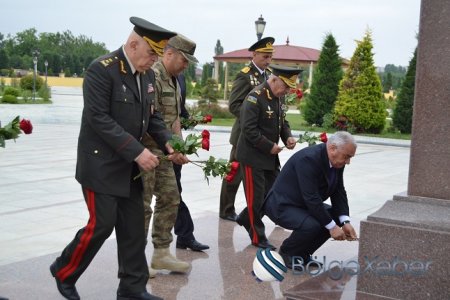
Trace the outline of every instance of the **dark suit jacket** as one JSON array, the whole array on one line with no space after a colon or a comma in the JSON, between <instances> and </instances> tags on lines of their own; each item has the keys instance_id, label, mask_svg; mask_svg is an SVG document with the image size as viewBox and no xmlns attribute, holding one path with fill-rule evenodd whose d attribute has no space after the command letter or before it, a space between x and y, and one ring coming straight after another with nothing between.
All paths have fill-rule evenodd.
<instances>
[{"instance_id":1,"label":"dark suit jacket","mask_svg":"<svg viewBox=\"0 0 450 300\"><path fill-rule=\"evenodd\" d=\"M238 141L237 148L236 157L238 161L244 164L266 170L274 170L278 169L280 164L278 156L270 153L274 143L278 144L280 136L285 145L288 137L292 136L289 124L285 119L285 113L282 109L282 102L279 98L274 96L267 82L264 82L249 93L242 105L240 114L241 130L241 134Z\"/></svg>"},{"instance_id":2,"label":"dark suit jacket","mask_svg":"<svg viewBox=\"0 0 450 300\"><path fill-rule=\"evenodd\" d=\"M269 70L265 70L265 75L261 74L256 66L251 62L248 66L244 67L237 75L233 83L232 89L230 94L229 105L229 110L236 118L232 128L229 141L232 145L236 146L238 141L241 130L240 125L240 112L241 106L247 95L257 86L263 83L270 74Z\"/></svg>"},{"instance_id":3,"label":"dark suit jacket","mask_svg":"<svg viewBox=\"0 0 450 300\"><path fill-rule=\"evenodd\" d=\"M87 69L83 85L84 106L78 143L76 178L81 185L99 193L103 193L128 198L130 189L130 181L134 159L145 149L140 141L146 131L161 144L165 143L171 136L158 112L151 113L151 107L154 96L154 75L151 70L141 76L141 83L142 99L140 96L135 78L121 48L120 49L97 59Z\"/></svg>"},{"instance_id":4,"label":"dark suit jacket","mask_svg":"<svg viewBox=\"0 0 450 300\"><path fill-rule=\"evenodd\" d=\"M349 210L347 196L343 183L343 174L344 168L336 169L336 181L333 187L329 184L328 173L330 168L326 148L326 143L317 145L305 148L294 154L286 163L283 167L272 188L269 192L266 198L265 209L266 214L276 223L285 228L292 229L298 228L303 222L306 217L313 216L323 227L332 221L332 216L336 219L340 215L349 215ZM330 197L331 199L332 207L331 210L332 214L331 216L323 202Z\"/></svg>"}]
</instances>

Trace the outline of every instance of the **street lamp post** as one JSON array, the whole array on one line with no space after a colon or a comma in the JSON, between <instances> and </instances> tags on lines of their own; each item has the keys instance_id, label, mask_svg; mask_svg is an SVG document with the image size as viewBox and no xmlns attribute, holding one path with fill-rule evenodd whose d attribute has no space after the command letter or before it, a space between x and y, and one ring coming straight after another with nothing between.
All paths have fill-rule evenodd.
<instances>
[{"instance_id":1,"label":"street lamp post","mask_svg":"<svg viewBox=\"0 0 450 300\"><path fill-rule=\"evenodd\" d=\"M47 80L47 72L48 62L46 59L44 63L45 69L45 88L48 89Z\"/></svg>"},{"instance_id":2,"label":"street lamp post","mask_svg":"<svg viewBox=\"0 0 450 300\"><path fill-rule=\"evenodd\" d=\"M265 28L266 22L262 16L261 14L260 17L255 21L255 25L257 37L258 41L262 39L261 38L263 34Z\"/></svg>"},{"instance_id":3,"label":"street lamp post","mask_svg":"<svg viewBox=\"0 0 450 300\"><path fill-rule=\"evenodd\" d=\"M36 53L34 53L33 60L34 67L33 78L33 101L35 101L36 87L36 79L37 67L37 63L38 61Z\"/></svg>"}]
</instances>

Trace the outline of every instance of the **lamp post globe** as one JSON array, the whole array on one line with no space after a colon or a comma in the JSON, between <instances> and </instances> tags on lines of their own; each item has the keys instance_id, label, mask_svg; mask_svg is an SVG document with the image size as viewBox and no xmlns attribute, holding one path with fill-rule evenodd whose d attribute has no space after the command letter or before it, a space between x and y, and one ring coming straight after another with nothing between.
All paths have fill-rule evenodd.
<instances>
[{"instance_id":1,"label":"lamp post globe","mask_svg":"<svg viewBox=\"0 0 450 300\"><path fill-rule=\"evenodd\" d=\"M261 40L263 33L265 28L266 22L262 16L261 14L260 17L255 21L255 25L257 38L259 40Z\"/></svg>"}]
</instances>

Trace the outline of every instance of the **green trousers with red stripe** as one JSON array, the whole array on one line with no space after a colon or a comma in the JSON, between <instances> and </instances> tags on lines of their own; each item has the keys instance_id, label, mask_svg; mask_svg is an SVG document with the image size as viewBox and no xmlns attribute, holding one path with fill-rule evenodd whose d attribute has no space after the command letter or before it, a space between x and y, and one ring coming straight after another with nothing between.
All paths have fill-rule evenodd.
<instances>
[{"instance_id":1,"label":"green trousers with red stripe","mask_svg":"<svg viewBox=\"0 0 450 300\"><path fill-rule=\"evenodd\" d=\"M280 170L265 170L240 163L241 171L243 177L244 189L246 198L247 206L239 215L239 219L241 220L248 231L252 244L256 245L261 242L267 241L267 238L265 234L265 227L262 220L263 214L262 206L263 206L265 197L272 186Z\"/></svg>"},{"instance_id":2,"label":"green trousers with red stripe","mask_svg":"<svg viewBox=\"0 0 450 300\"><path fill-rule=\"evenodd\" d=\"M109 195L96 193L88 189L82 189L89 212L89 220L87 225L78 231L75 237L63 251L60 257L56 258L56 275L60 281L64 283L75 284L92 260L105 241L111 234L114 228L117 240L119 269L117 274L120 279L119 288L132 292L144 292L149 275L145 253L146 240L144 233L144 212L142 196L142 185L140 180L131 180L131 186L130 197L125 198Z\"/></svg>"}]
</instances>

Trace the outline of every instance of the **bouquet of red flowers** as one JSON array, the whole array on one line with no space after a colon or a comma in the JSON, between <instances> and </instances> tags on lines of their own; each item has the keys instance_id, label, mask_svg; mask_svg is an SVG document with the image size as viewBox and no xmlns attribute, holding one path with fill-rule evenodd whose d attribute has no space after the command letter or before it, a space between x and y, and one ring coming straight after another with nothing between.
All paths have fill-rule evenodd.
<instances>
[{"instance_id":1,"label":"bouquet of red flowers","mask_svg":"<svg viewBox=\"0 0 450 300\"><path fill-rule=\"evenodd\" d=\"M180 137L175 135L168 141L174 151L187 155L194 154L198 156L197 151L200 147L205 150L209 151L210 145L210 132L207 130L203 130L200 135L198 134L189 134L184 140ZM202 168L206 179L209 184L209 176L215 177L220 176L222 179L225 175L228 180L232 180L237 172L238 163L236 167L236 162L230 163L226 160L222 159L217 159L211 155L207 161L189 161L193 164ZM134 179L139 178L144 172L140 172ZM167 159L165 156L161 159Z\"/></svg>"},{"instance_id":2,"label":"bouquet of red flowers","mask_svg":"<svg viewBox=\"0 0 450 300\"><path fill-rule=\"evenodd\" d=\"M26 134L31 134L33 129L33 127L30 121L25 119L23 119L19 122L20 118L21 117L17 116L9 123L4 127L1 127L1 123L0 126L0 147L5 147L5 140L13 139L14 140L18 138L21 131Z\"/></svg>"}]
</instances>

